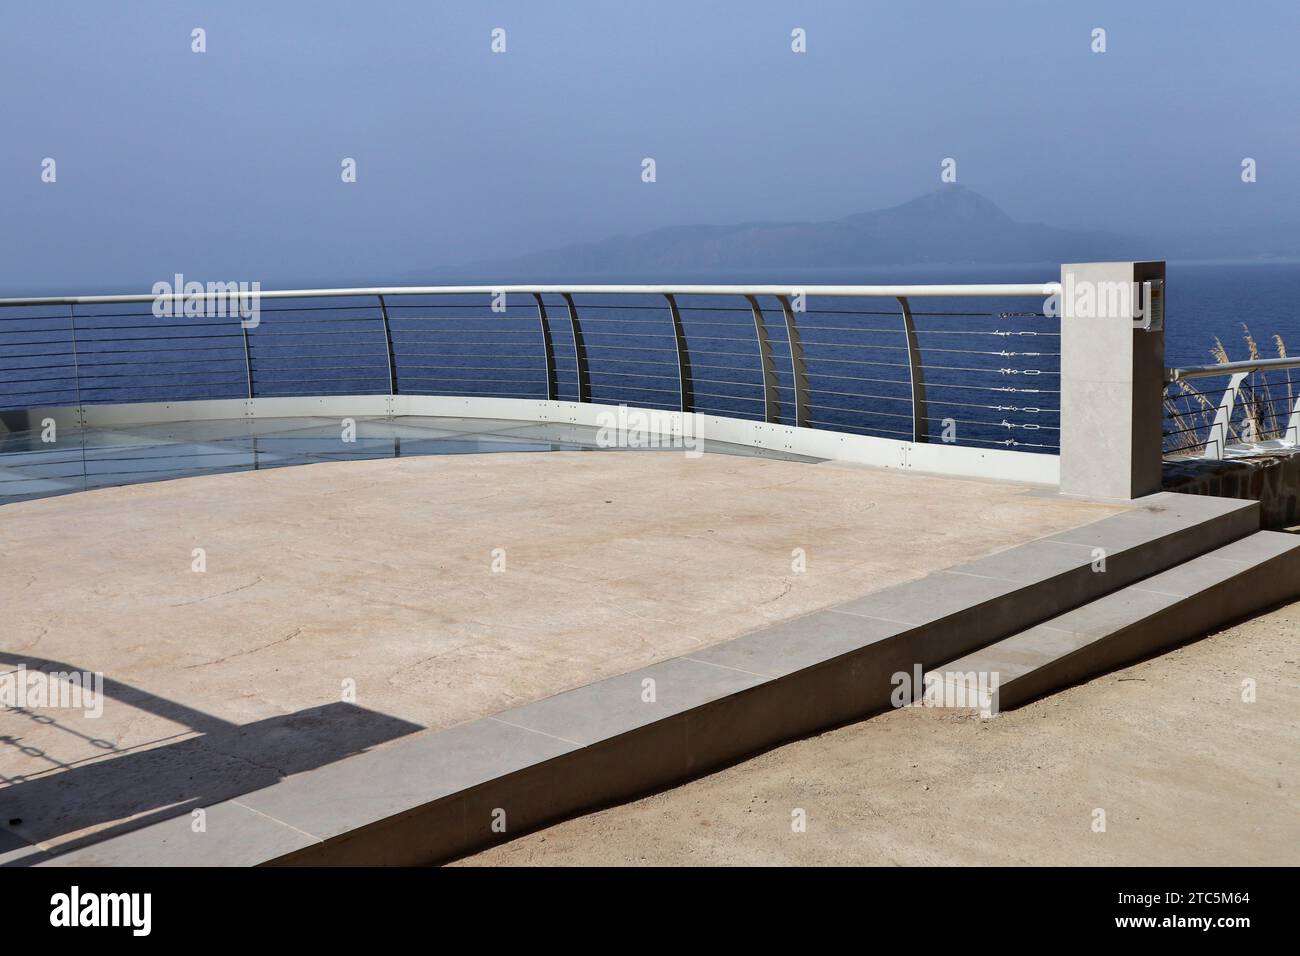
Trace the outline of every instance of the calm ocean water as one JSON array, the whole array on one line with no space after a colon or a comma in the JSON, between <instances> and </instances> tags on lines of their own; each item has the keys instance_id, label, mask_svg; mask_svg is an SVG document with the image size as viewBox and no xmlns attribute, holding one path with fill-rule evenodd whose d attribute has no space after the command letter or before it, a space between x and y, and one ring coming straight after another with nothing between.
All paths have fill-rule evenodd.
<instances>
[{"instance_id":1,"label":"calm ocean water","mask_svg":"<svg viewBox=\"0 0 1300 956\"><path fill-rule=\"evenodd\" d=\"M1241 326L1247 324L1262 349L1274 356L1273 335L1281 335L1293 354L1300 354L1300 262L1209 263L1172 261L1167 267L1166 349L1168 365L1204 364L1215 361L1209 353L1216 335L1222 339L1234 359L1248 359ZM919 283L987 283L1053 281L1059 279L1059 265L1045 264L1041 266L926 266L868 269L848 275L841 272L798 276L805 282L886 284ZM741 273L716 278L720 282L772 282L772 277ZM1023 299L1006 305L1025 307Z\"/></svg>"},{"instance_id":2,"label":"calm ocean water","mask_svg":"<svg viewBox=\"0 0 1300 956\"><path fill-rule=\"evenodd\" d=\"M5 309L0 330L0 409L45 405L247 397L244 339L238 324L222 318L155 319L146 305L77 307L74 329L66 308ZM921 299L912 301L925 366L931 438L954 425L959 443L1051 452L1057 447L1058 321L1037 315L1038 300ZM529 296L511 296L506 314L492 314L484 297L389 298L388 309L399 391L537 398L547 395L546 369L535 303ZM817 426L888 437L909 437L911 428L906 342L894 300L813 298L798 323L808 367L813 421ZM267 300L248 344L257 396L389 392L387 344L376 300ZM1248 358L1242 327L1247 326L1265 355L1276 355L1275 335L1300 352L1300 263L1173 263L1168 266L1166 318L1167 365L1209 363L1216 336L1234 358ZM576 299L589 353L592 401L675 409L679 404L676 345L663 298L592 296ZM761 420L765 409L752 319L746 302L682 296L678 299L691 362L693 403L696 410ZM679 280L736 283L947 283L1051 281L1059 268L1043 267L913 267L788 276L737 274ZM559 398L577 397L574 350L563 300L546 298ZM764 303L772 342L782 421L793 423L793 391L784 324L775 303ZM653 277L628 277L621 281L655 281Z\"/></svg>"}]
</instances>

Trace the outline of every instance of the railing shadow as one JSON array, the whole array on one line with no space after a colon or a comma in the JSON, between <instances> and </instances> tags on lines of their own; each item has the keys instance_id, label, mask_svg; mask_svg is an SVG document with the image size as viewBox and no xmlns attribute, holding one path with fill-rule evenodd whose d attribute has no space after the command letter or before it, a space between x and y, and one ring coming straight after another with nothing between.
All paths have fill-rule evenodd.
<instances>
[{"instance_id":1,"label":"railing shadow","mask_svg":"<svg viewBox=\"0 0 1300 956\"><path fill-rule=\"evenodd\" d=\"M61 843L54 852L60 853L275 784L289 775L324 766L374 746L425 729L420 725L340 701L239 726L106 677L104 681L104 696L192 728L201 735L154 747L105 757L10 784L0 790L0 853L14 857L8 865L28 865L43 856L36 846L93 827L101 827L93 833ZM72 664L3 653L3 660L47 673L78 671Z\"/></svg>"}]
</instances>

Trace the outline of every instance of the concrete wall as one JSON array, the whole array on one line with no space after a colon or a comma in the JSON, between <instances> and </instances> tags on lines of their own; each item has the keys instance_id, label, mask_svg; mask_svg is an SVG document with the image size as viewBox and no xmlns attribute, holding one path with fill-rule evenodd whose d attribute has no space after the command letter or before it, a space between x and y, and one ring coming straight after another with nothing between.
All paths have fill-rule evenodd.
<instances>
[{"instance_id":1,"label":"concrete wall","mask_svg":"<svg viewBox=\"0 0 1300 956\"><path fill-rule=\"evenodd\" d=\"M1257 457L1216 461L1200 459L1189 459L1166 462L1164 484L1167 491L1260 501L1262 527L1270 529L1287 528L1300 525L1300 450Z\"/></svg>"}]
</instances>

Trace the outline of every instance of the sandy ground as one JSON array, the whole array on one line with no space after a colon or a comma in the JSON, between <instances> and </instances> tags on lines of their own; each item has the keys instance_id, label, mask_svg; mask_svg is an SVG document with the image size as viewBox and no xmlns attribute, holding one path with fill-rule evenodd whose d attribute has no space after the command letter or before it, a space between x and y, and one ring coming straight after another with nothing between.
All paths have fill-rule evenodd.
<instances>
[{"instance_id":1,"label":"sandy ground","mask_svg":"<svg viewBox=\"0 0 1300 956\"><path fill-rule=\"evenodd\" d=\"M674 790L541 830L460 862L467 865L1300 865L1300 606L1299 602L1131 667L1102 677L989 720L938 710L901 710L782 747ZM1256 681L1256 702L1243 702L1243 680ZM806 832L792 832L796 809L806 813ZM1104 833L1093 828L1104 810Z\"/></svg>"},{"instance_id":2,"label":"sandy ground","mask_svg":"<svg viewBox=\"0 0 1300 956\"><path fill-rule=\"evenodd\" d=\"M191 803L204 806L422 730L443 728L659 661L1053 532L1102 518L1119 508L1030 494L1024 486L867 469L717 455L689 458L679 453L558 452L424 457L341 462L120 487L5 505L0 514L0 667L101 672L107 684L103 714L0 710L0 853L6 838L47 846L103 825ZM795 572L795 549L802 550L807 569ZM959 501L964 521L946 520Z\"/></svg>"}]
</instances>

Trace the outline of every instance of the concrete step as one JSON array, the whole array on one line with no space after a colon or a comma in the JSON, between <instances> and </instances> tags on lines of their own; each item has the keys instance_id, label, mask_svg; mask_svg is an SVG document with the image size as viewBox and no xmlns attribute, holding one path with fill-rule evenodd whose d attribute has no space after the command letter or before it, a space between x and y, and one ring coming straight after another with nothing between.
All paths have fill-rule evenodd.
<instances>
[{"instance_id":1,"label":"concrete step","mask_svg":"<svg viewBox=\"0 0 1300 956\"><path fill-rule=\"evenodd\" d=\"M841 614L912 625L911 631L891 642L891 669L905 660L929 668L999 640L1254 533L1260 529L1260 509L1257 501L1167 493L1143 497L1134 509L971 561L842 604L822 614L824 621ZM792 623L796 627L810 622L805 619Z\"/></svg>"},{"instance_id":2,"label":"concrete step","mask_svg":"<svg viewBox=\"0 0 1300 956\"><path fill-rule=\"evenodd\" d=\"M996 710L1011 709L1051 692L1143 658L1300 596L1300 536L1264 530L1192 559L933 669L924 678L934 702Z\"/></svg>"},{"instance_id":3,"label":"concrete step","mask_svg":"<svg viewBox=\"0 0 1300 956\"><path fill-rule=\"evenodd\" d=\"M1228 544L1260 530L1260 509L1257 501L1170 493L1161 493L1140 499L1135 509L947 569L943 572L1014 581L1026 586L1016 596L1022 608L1040 607L1048 618ZM996 637L1005 636L1013 631L1009 627Z\"/></svg>"}]
</instances>

